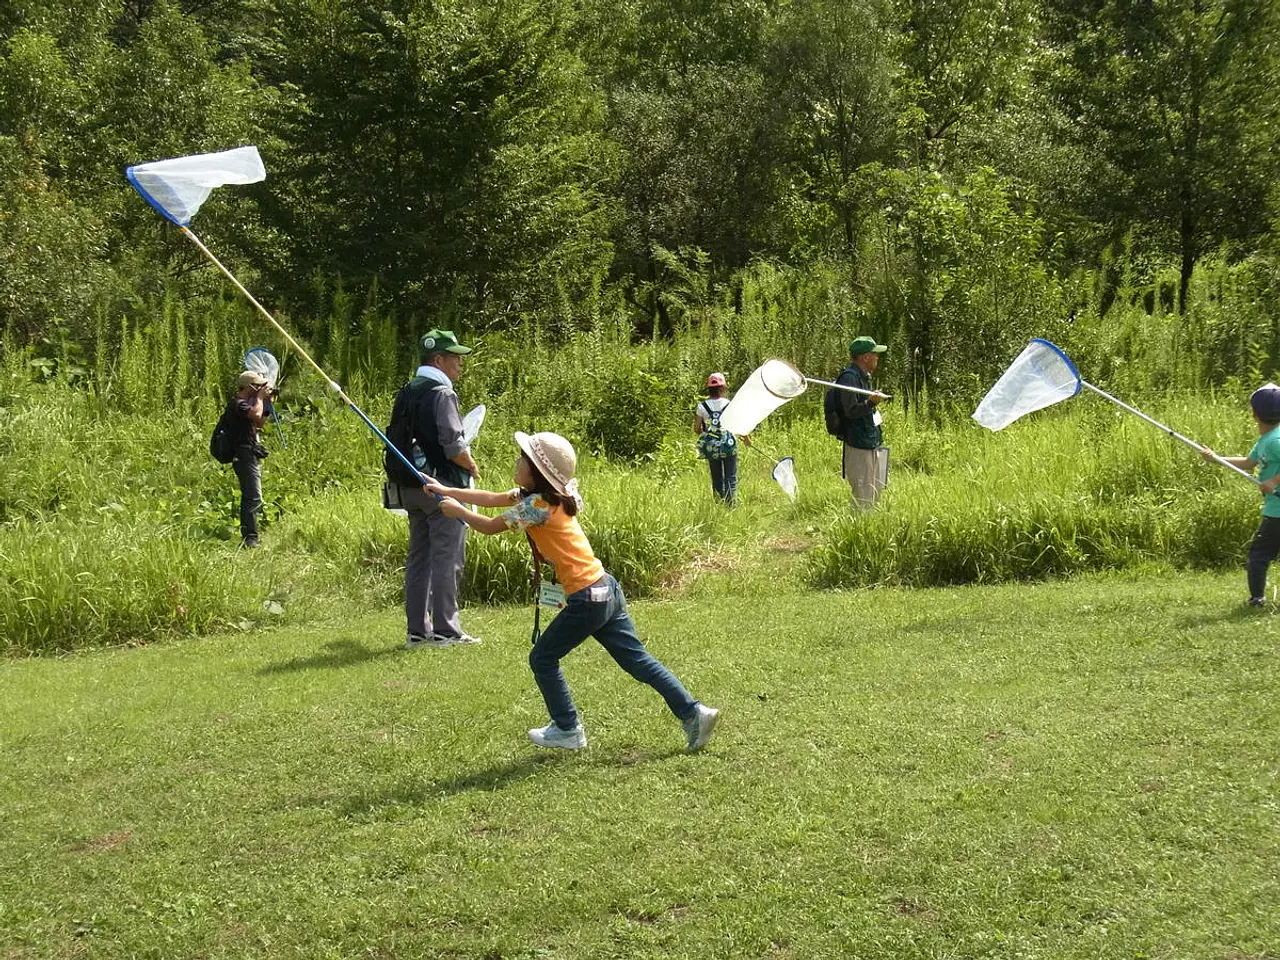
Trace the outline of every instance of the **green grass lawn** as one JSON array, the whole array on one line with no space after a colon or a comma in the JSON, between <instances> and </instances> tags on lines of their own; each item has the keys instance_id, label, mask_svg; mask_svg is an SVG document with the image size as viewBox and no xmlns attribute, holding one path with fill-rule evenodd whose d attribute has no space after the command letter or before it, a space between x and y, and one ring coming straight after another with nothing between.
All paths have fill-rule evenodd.
<instances>
[{"instance_id":1,"label":"green grass lawn","mask_svg":"<svg viewBox=\"0 0 1280 960\"><path fill-rule=\"evenodd\" d=\"M1157 574L1022 586L814 593L744 572L671 601L634 604L641 634L696 695L725 712L708 750L687 756L678 725L655 694L624 676L594 643L566 661L592 745L582 755L539 752L524 733L546 719L526 665L529 608L474 608L463 622L487 641L481 647L404 651L399 613L42 660L0 661L0 957L289 957L604 958L608 957L1257 958L1280 956L1280 680L1278 620L1243 610L1243 574Z\"/></svg>"}]
</instances>

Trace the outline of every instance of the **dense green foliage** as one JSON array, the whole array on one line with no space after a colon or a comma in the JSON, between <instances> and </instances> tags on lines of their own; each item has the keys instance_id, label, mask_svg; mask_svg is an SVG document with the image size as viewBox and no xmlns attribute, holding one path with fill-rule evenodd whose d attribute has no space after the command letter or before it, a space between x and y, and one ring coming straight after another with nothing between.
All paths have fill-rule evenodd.
<instances>
[{"instance_id":1,"label":"dense green foliage","mask_svg":"<svg viewBox=\"0 0 1280 960\"><path fill-rule=\"evenodd\" d=\"M271 171L265 184L216 192L195 225L257 293L334 363L375 329L399 345L430 325L564 343L572 333L619 327L634 337L732 325L755 304L768 312L803 299L824 309L790 319L836 344L858 329L894 343L898 360L885 374L913 404L951 394L959 375L984 374L1017 343L1071 321L1109 326L1135 306L1151 316L1197 309L1195 278L1205 268L1264 297L1242 322L1272 313L1280 35L1275 5L1263 0L1095 0L1086 4L1039 0L790 0L786 2L387 0L108 0L87 10L64 0L19 0L0 11L0 332L57 363L124 349L121 318L135 331L175 308L228 320L216 274L125 185L126 164L257 142ZM1274 344L1255 341L1229 312L1226 334L1255 344L1270 371ZM1209 360L1194 375L1216 382L1245 370Z\"/></svg>"}]
</instances>

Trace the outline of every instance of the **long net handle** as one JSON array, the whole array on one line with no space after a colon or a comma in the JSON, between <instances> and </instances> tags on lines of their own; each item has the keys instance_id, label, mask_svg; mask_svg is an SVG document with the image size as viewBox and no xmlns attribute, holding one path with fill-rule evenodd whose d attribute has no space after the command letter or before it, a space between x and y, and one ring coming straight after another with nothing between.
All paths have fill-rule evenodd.
<instances>
[{"instance_id":1,"label":"long net handle","mask_svg":"<svg viewBox=\"0 0 1280 960\"><path fill-rule=\"evenodd\" d=\"M330 390L337 394L365 423L414 475L422 475L420 470L405 456L346 394L342 389L274 318L188 227L180 225L179 228L234 285L261 314L307 362L311 364L326 382Z\"/></svg>"},{"instance_id":2,"label":"long net handle","mask_svg":"<svg viewBox=\"0 0 1280 960\"><path fill-rule=\"evenodd\" d=\"M198 238L187 226L178 227L234 285L261 314L304 359L309 362L335 392L346 402L354 406L338 384L330 379L328 375L319 365L275 319L203 243Z\"/></svg>"},{"instance_id":3,"label":"long net handle","mask_svg":"<svg viewBox=\"0 0 1280 960\"><path fill-rule=\"evenodd\" d=\"M283 448L288 449L287 439L286 439L282 424L273 404L272 413L272 419Z\"/></svg>"},{"instance_id":4,"label":"long net handle","mask_svg":"<svg viewBox=\"0 0 1280 960\"><path fill-rule=\"evenodd\" d=\"M869 396L889 398L890 396L879 391L863 389L851 386L809 377L802 378L809 383L814 383L846 391Z\"/></svg>"},{"instance_id":5,"label":"long net handle","mask_svg":"<svg viewBox=\"0 0 1280 960\"><path fill-rule=\"evenodd\" d=\"M1080 380L1081 384L1113 403L1147 422L1198 451L1206 449L1202 445L1159 422L1133 407L1128 405L1086 381ZM1218 463L1235 472L1256 485L1260 484L1259 480L1249 473L1214 453L1211 457Z\"/></svg>"}]
</instances>

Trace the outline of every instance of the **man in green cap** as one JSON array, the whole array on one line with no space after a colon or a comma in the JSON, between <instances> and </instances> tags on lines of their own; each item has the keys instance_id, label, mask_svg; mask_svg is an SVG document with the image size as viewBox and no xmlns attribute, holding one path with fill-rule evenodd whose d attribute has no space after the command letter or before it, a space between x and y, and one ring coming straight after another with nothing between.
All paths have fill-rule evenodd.
<instances>
[{"instance_id":1,"label":"man in green cap","mask_svg":"<svg viewBox=\"0 0 1280 960\"><path fill-rule=\"evenodd\" d=\"M389 481L385 500L406 509L409 519L409 543L405 568L404 595L407 624L406 646L410 649L481 642L461 629L457 597L464 563L466 525L441 514L437 500L423 489L423 474L446 486L467 487L480 476L465 439L455 385L462 372L463 356L473 351L459 342L453 331L432 329L419 340L420 365L412 379L397 394L386 436L419 470L415 477L400 459L388 451L383 462Z\"/></svg>"},{"instance_id":2,"label":"man in green cap","mask_svg":"<svg viewBox=\"0 0 1280 960\"><path fill-rule=\"evenodd\" d=\"M850 485L854 508L865 509L875 506L886 481L889 449L883 445L882 417L876 406L888 396L877 392L873 397L844 391L835 391L842 427L843 452L842 475ZM880 357L888 348L879 344L870 336L860 335L850 343L851 363L838 375L836 383L872 391L872 376L877 369Z\"/></svg>"}]
</instances>

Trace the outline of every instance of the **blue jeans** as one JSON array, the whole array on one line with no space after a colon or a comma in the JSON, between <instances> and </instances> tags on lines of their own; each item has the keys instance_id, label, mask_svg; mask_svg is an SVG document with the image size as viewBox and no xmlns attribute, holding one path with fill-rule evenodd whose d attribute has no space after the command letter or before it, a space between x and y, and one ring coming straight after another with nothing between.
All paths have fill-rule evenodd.
<instances>
[{"instance_id":1,"label":"blue jeans","mask_svg":"<svg viewBox=\"0 0 1280 960\"><path fill-rule=\"evenodd\" d=\"M720 500L732 505L736 501L737 478L737 455L733 454L727 457L708 460L714 494Z\"/></svg>"},{"instance_id":2,"label":"blue jeans","mask_svg":"<svg viewBox=\"0 0 1280 960\"><path fill-rule=\"evenodd\" d=\"M589 637L595 637L624 671L638 681L653 687L664 699L675 716L683 721L695 715L697 703L673 674L645 648L628 613L625 598L617 581L607 574L594 584L566 597L566 607L559 612L534 645L529 656L529 663L552 720L562 729L568 730L578 726L579 718L559 661Z\"/></svg>"}]
</instances>

